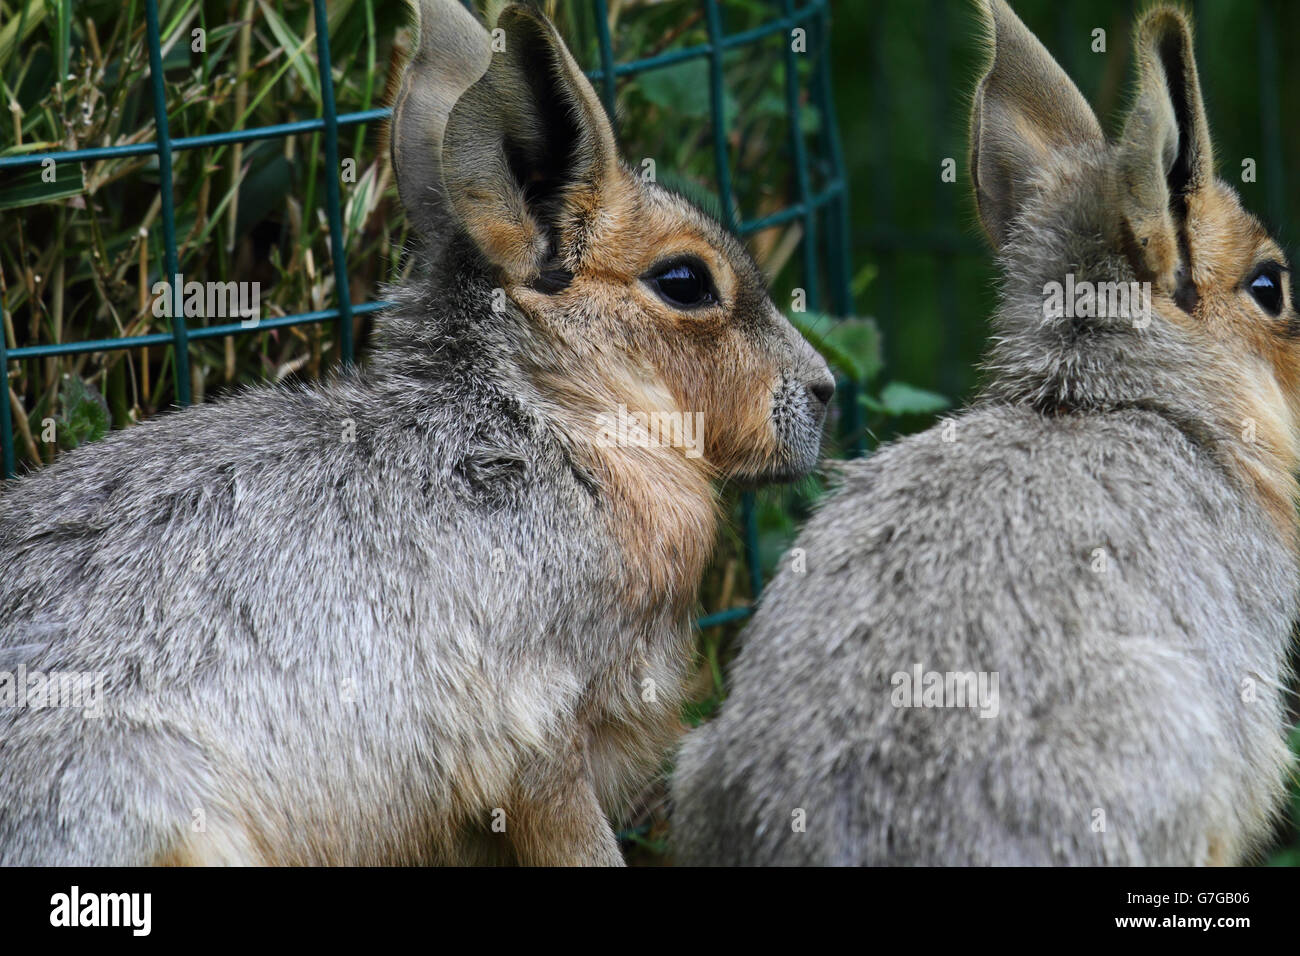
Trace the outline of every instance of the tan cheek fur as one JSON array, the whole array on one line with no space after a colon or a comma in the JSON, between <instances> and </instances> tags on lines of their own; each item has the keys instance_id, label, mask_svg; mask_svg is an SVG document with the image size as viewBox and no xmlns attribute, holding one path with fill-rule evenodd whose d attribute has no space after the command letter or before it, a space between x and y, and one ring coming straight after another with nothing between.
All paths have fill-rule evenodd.
<instances>
[{"instance_id":1,"label":"tan cheek fur","mask_svg":"<svg viewBox=\"0 0 1300 956\"><path fill-rule=\"evenodd\" d=\"M639 195L636 184L624 177L592 206L581 235L568 235L564 244L588 250L568 291L549 297L522 286L506 290L554 338L531 372L540 392L553 404L549 411L561 422L575 455L600 483L611 510L611 526L622 542L628 566L627 601L648 610L666 593L683 614L690 610L716 536L718 517L712 479L744 466L755 470L778 452L771 422L771 390L778 372L772 359L728 325L726 314L685 315L668 307L641 285L639 277L665 254L693 253L711 266L723 301L734 301L734 275L711 244L678 216ZM683 447L636 447L603 445L599 416L616 414L620 404L630 412L703 414L704 455L688 458Z\"/></svg>"},{"instance_id":2,"label":"tan cheek fur","mask_svg":"<svg viewBox=\"0 0 1300 956\"><path fill-rule=\"evenodd\" d=\"M1300 525L1297 520L1298 487L1294 476L1300 464L1300 343L1284 334L1285 314L1276 320L1265 316L1241 290L1244 274L1258 258L1268 238L1256 221L1242 210L1234 195L1218 183L1188 198L1188 231L1195 267L1193 278L1200 295L1194 316L1188 317L1188 330L1206 339L1206 351L1219 371L1224 393L1216 405L1224 410L1223 432L1235 438L1230 444L1237 469L1292 548L1300 552ZM1172 305L1166 314L1181 315ZM1254 440L1248 436L1253 424Z\"/></svg>"}]
</instances>

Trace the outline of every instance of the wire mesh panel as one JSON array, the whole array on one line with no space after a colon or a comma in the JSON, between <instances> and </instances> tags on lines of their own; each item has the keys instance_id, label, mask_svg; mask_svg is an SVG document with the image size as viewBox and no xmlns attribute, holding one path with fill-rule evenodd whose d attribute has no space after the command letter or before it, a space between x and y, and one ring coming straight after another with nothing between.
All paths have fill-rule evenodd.
<instances>
[{"instance_id":1,"label":"wire mesh panel","mask_svg":"<svg viewBox=\"0 0 1300 956\"><path fill-rule=\"evenodd\" d=\"M832 98L829 57L826 53L829 0L775 0L760 26L728 34L719 0L700 0L708 42L668 50L638 59L618 59L606 0L594 0L599 65L587 72L612 118L619 80L693 61L706 62L715 188L723 220L743 237L796 221L802 228L799 261L809 309L850 313L846 185ZM190 345L201 340L264 334L277 328L335 323L338 356L344 363L354 361L353 319L386 308L383 301L352 302L345 244L339 139L341 130L385 121L391 111L378 108L342 113L336 110L328 15L325 0L312 0L320 111L319 118L188 136L171 137L164 77L165 38L160 23L158 0L146 0L144 7L155 135L150 141L55 152L13 152L0 158L0 170L95 161L127 156L156 156L159 186L162 262L149 270L169 279L180 275L173 159L178 151L206 150L309 133L321 136L326 171L324 203L333 280L333 303L328 307L259 319L256 323L188 324L183 310L168 316L169 330L96 339L20 345L0 334L0 367L6 370L6 387L0 388L0 443L5 478L16 472L14 413L7 381L10 362L156 346L171 349L175 402L187 406L191 401ZM771 65L782 73L793 196L790 203L747 220L737 212L727 114L725 59L776 39L784 51ZM751 492L742 497L742 533L753 595L762 587L754 500ZM841 422L850 435L857 424L858 405L854 383L840 383ZM804 118L810 107L817 114L816 161L823 172L815 188ZM749 607L729 608L702 619L701 626L721 625L749 614ZM798 57L812 51L814 67L801 78ZM59 28L67 31L72 3L63 3ZM60 76L67 75L68 63L59 63ZM6 305L0 294L0 319Z\"/></svg>"}]
</instances>

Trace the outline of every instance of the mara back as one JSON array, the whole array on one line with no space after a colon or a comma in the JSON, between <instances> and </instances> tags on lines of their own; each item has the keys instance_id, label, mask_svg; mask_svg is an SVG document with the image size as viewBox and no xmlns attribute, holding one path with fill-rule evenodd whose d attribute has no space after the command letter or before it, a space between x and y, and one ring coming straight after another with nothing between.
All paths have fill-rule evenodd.
<instances>
[{"instance_id":1,"label":"mara back","mask_svg":"<svg viewBox=\"0 0 1300 956\"><path fill-rule=\"evenodd\" d=\"M970 166L980 218L996 250L1003 277L983 391L969 408L842 469L836 490L796 541L802 559L781 571L744 634L720 717L687 737L673 779L677 860L708 864L1209 864L1248 861L1268 838L1290 768L1286 739L1287 661L1300 584L1295 513L1300 334L1283 253L1215 173L1188 21L1177 9L1152 9L1136 28L1139 90L1120 137L1111 141L1072 82L1002 0L982 3L991 61L973 99Z\"/></svg>"}]
</instances>

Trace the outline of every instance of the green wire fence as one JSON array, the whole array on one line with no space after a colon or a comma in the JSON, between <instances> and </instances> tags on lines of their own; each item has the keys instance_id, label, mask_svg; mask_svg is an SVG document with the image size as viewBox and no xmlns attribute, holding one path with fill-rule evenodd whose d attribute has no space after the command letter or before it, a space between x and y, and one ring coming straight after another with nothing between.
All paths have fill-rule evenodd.
<instances>
[{"instance_id":1,"label":"green wire fence","mask_svg":"<svg viewBox=\"0 0 1300 956\"><path fill-rule=\"evenodd\" d=\"M802 226L801 273L809 311L818 312L825 302L833 314L848 315L852 312L844 164L835 120L827 42L830 0L774 0L771 18L754 29L727 34L720 0L702 0L708 42L629 61L616 61L606 0L593 0L598 34L599 67L588 72L612 118L619 79L697 59L707 59L716 189L726 223L742 236L796 221ZM286 137L303 133L322 133L328 174L325 199L336 303L332 308L262 319L250 327L240 322L190 327L183 314L170 317L170 331L101 339L12 347L0 333L0 367L6 371L0 391L0 439L4 478L14 477L16 466L11 402L7 382L10 361L162 345L172 348L175 392L179 405L191 404L189 344L196 340L255 334L282 327L336 322L338 347L344 363L354 360L353 318L385 309L385 301L351 303L343 225L339 153L339 129L386 121L391 111L384 108L339 114L335 107L326 0L313 0L322 116L315 119L177 138L169 136L158 0L146 0L145 10L156 137L154 141L76 150L30 153L0 157L0 170L54 163L88 162L113 157L153 154L158 156L164 275L179 275L172 161L174 152ZM752 220L736 219L725 117L724 54L783 34L784 93L796 197L790 205ZM742 496L742 532L753 595L762 589L755 506L752 492ZM817 139L822 189L813 191L809 151L800 123L805 97L819 113ZM840 382L839 398L843 433L851 439L861 428L856 382ZM808 90L802 89L792 32L803 29L807 53L817 55ZM718 626L747 616L752 608L739 606L701 618L700 627ZM0 299L0 320L6 304Z\"/></svg>"}]
</instances>

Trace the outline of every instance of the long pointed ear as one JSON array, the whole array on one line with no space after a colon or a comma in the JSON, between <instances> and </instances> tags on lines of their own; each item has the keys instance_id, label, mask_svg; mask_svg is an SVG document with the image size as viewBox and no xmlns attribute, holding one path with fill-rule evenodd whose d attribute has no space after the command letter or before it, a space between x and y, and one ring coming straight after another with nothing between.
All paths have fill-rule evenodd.
<instances>
[{"instance_id":1,"label":"long pointed ear","mask_svg":"<svg viewBox=\"0 0 1300 956\"><path fill-rule=\"evenodd\" d=\"M488 32L458 0L418 0L418 47L407 66L395 101L390 131L390 148L400 198L413 225L427 239L435 239L447 232L447 215L441 157L445 131L451 110L464 92L486 72L491 58Z\"/></svg>"},{"instance_id":2,"label":"long pointed ear","mask_svg":"<svg viewBox=\"0 0 1300 956\"><path fill-rule=\"evenodd\" d=\"M442 160L449 200L459 221L486 257L516 281L530 281L551 258L573 265L581 256L581 234L599 205L602 191L618 172L618 161L613 132L598 97L551 23L528 7L514 4L501 12L497 25L491 62L484 76L466 92L452 110L443 144Z\"/></svg>"},{"instance_id":3,"label":"long pointed ear","mask_svg":"<svg viewBox=\"0 0 1300 956\"><path fill-rule=\"evenodd\" d=\"M1140 276L1158 283L1188 310L1195 299L1184 235L1188 197L1213 182L1213 156L1188 23L1180 11L1164 8L1148 12L1137 28L1138 98L1125 126L1115 161L1116 195L1122 212L1127 252Z\"/></svg>"},{"instance_id":4,"label":"long pointed ear","mask_svg":"<svg viewBox=\"0 0 1300 956\"><path fill-rule=\"evenodd\" d=\"M1084 145L1104 146L1104 135L1092 109L1069 77L1003 0L982 0L980 5L991 40L993 59L988 71L978 85L973 103L970 164L981 221L996 247L1004 246L1037 178L1061 162L1061 154Z\"/></svg>"}]
</instances>

